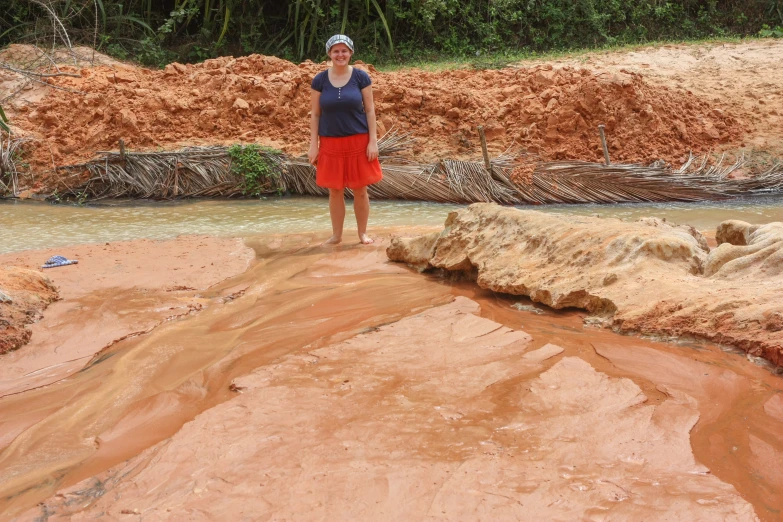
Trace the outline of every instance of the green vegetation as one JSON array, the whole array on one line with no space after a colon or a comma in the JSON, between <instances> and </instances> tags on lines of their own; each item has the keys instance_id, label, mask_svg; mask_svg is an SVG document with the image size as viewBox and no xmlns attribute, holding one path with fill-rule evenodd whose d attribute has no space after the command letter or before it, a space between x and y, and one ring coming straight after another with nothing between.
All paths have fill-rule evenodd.
<instances>
[{"instance_id":1,"label":"green vegetation","mask_svg":"<svg viewBox=\"0 0 783 522\"><path fill-rule=\"evenodd\" d=\"M8 120L2 108L2 106L0 106L0 129L6 132L11 133L11 129L8 125Z\"/></svg>"},{"instance_id":2,"label":"green vegetation","mask_svg":"<svg viewBox=\"0 0 783 522\"><path fill-rule=\"evenodd\" d=\"M358 47L358 57L371 63L391 65L417 60L434 61L446 58L470 58L487 67L499 66L502 57L525 53L611 46L649 42L739 36L783 37L783 0L398 0L167 0L156 2L149 0L0 0L0 45L12 42L49 41L59 26L50 20L54 13L67 30L72 41L90 44L117 57L133 59L148 65L162 66L171 61L194 62L224 54L264 53L294 60L324 58L323 43L333 33L343 32L352 36Z\"/></svg>"},{"instance_id":3,"label":"green vegetation","mask_svg":"<svg viewBox=\"0 0 783 522\"><path fill-rule=\"evenodd\" d=\"M282 190L280 186L280 167L269 155L280 155L281 151L255 144L247 145L234 144L228 150L231 160L231 172L244 178L243 194L247 196L258 196L275 192L280 194Z\"/></svg>"},{"instance_id":4,"label":"green vegetation","mask_svg":"<svg viewBox=\"0 0 783 522\"><path fill-rule=\"evenodd\" d=\"M587 61L591 55L603 53L627 51L638 51L645 48L676 44L692 44L697 45L734 43L759 39L759 37L724 36L693 39L671 40L660 40L641 43L611 44L588 48L562 49L539 51L525 49L517 51L501 51L475 56L462 56L450 57L446 56L414 59L409 60L404 63L384 63L376 68L385 71L390 71L410 69L424 70L432 72L436 71L462 69L498 69L513 64L526 61L535 62L548 62L561 59L567 59L579 61Z\"/></svg>"},{"instance_id":5,"label":"green vegetation","mask_svg":"<svg viewBox=\"0 0 783 522\"><path fill-rule=\"evenodd\" d=\"M763 38L783 38L783 27L779 26L775 26L774 28L770 28L767 24L763 24L761 29L759 30L758 35Z\"/></svg>"}]
</instances>

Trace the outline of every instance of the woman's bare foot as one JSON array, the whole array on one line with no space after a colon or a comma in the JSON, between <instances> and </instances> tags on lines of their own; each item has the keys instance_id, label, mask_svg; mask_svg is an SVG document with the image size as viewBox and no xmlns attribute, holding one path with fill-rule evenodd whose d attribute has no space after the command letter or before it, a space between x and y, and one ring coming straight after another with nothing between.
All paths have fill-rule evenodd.
<instances>
[{"instance_id":1,"label":"woman's bare foot","mask_svg":"<svg viewBox=\"0 0 783 522\"><path fill-rule=\"evenodd\" d=\"M328 240L323 243L325 245L335 245L341 243L341 237L336 236L332 235Z\"/></svg>"},{"instance_id":2,"label":"woman's bare foot","mask_svg":"<svg viewBox=\"0 0 783 522\"><path fill-rule=\"evenodd\" d=\"M361 244L371 244L375 241L366 234L362 234L359 236Z\"/></svg>"}]
</instances>

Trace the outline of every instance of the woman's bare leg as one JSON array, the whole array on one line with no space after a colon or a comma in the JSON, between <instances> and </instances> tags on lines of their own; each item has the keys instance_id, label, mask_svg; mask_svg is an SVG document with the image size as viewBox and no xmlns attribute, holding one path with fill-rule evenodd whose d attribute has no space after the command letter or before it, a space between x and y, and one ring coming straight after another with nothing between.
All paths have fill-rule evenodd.
<instances>
[{"instance_id":1,"label":"woman's bare leg","mask_svg":"<svg viewBox=\"0 0 783 522\"><path fill-rule=\"evenodd\" d=\"M354 210L356 218L359 238L362 244L369 244L375 242L366 233L370 210L369 195L368 197L367 187L361 187L363 188L353 189L354 197Z\"/></svg>"},{"instance_id":2,"label":"woman's bare leg","mask_svg":"<svg viewBox=\"0 0 783 522\"><path fill-rule=\"evenodd\" d=\"M346 211L344 199L344 190L340 189L333 189L329 188L329 207L333 233L332 237L327 240L324 244L337 244L341 242Z\"/></svg>"}]
</instances>

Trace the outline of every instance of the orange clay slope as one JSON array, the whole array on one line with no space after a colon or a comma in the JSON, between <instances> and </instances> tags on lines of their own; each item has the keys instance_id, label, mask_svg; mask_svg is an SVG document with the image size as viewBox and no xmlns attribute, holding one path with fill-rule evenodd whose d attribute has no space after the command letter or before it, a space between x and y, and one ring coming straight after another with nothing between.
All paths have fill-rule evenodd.
<instances>
[{"instance_id":1,"label":"orange clay slope","mask_svg":"<svg viewBox=\"0 0 783 522\"><path fill-rule=\"evenodd\" d=\"M380 72L358 61L356 66L366 68L372 75L380 133L394 125L418 139L413 152L416 159L429 160L440 157L465 158L481 155L475 127L484 124L493 155L515 145L540 155L542 159L602 160L602 154L596 128L605 123L612 160L620 162L681 161L688 152L704 152L741 140L745 127L736 118L689 92L649 84L637 73L591 71L570 66L509 67L499 70L469 70ZM310 79L327 65L307 62L298 65L273 57L255 55L239 58L223 57L195 65L171 64L161 71L120 64L60 69L80 74L81 78L57 77L49 81L84 94L51 89L42 99L28 103L16 101L13 120L21 134L39 139L29 146L32 171L43 172L62 165L78 163L91 158L96 151L117 149L119 138L132 150L158 150L193 145L257 142L280 148L290 154L304 154L309 140Z\"/></svg>"}]
</instances>

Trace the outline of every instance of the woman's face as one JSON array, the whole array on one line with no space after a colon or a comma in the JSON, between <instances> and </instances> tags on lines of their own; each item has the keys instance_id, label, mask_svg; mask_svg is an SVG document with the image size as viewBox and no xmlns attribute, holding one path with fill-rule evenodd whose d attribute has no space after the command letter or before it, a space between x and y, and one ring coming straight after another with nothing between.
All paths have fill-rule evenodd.
<instances>
[{"instance_id":1,"label":"woman's face","mask_svg":"<svg viewBox=\"0 0 783 522\"><path fill-rule=\"evenodd\" d=\"M347 65L349 62L352 55L352 52L348 46L342 43L338 43L331 47L329 51L329 56L335 65Z\"/></svg>"}]
</instances>

